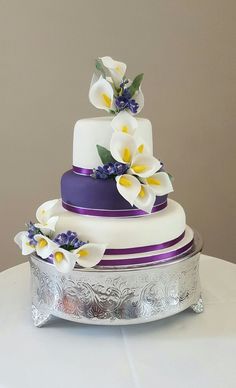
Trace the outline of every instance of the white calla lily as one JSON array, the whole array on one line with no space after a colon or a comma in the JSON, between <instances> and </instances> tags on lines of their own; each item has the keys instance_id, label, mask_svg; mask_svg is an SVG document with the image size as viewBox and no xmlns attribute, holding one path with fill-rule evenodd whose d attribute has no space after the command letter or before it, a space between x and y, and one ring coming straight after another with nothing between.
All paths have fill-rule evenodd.
<instances>
[{"instance_id":1,"label":"white calla lily","mask_svg":"<svg viewBox=\"0 0 236 388\"><path fill-rule=\"evenodd\" d=\"M110 147L110 151L114 159L118 161L119 162L124 163L131 164L133 156L134 156L136 149L136 143L133 136L130 135L122 132L114 132L111 138Z\"/></svg>"},{"instance_id":2,"label":"white calla lily","mask_svg":"<svg viewBox=\"0 0 236 388\"><path fill-rule=\"evenodd\" d=\"M136 199L139 193L141 188L141 184L137 178L133 176L128 174L124 174L116 177L116 181L117 187L118 192L133 206Z\"/></svg>"},{"instance_id":3,"label":"white calla lily","mask_svg":"<svg viewBox=\"0 0 236 388\"><path fill-rule=\"evenodd\" d=\"M31 241L28 237L28 232L24 231L22 231L17 234L14 239L15 243L19 246L22 251L22 255L28 255L34 252L35 250L35 246L33 245L31 245Z\"/></svg>"},{"instance_id":4,"label":"white calla lily","mask_svg":"<svg viewBox=\"0 0 236 388\"><path fill-rule=\"evenodd\" d=\"M137 145L136 154L149 155L153 154L151 153L149 145L140 137L136 137L136 143Z\"/></svg>"},{"instance_id":5,"label":"white calla lily","mask_svg":"<svg viewBox=\"0 0 236 388\"><path fill-rule=\"evenodd\" d=\"M106 245L104 244L86 243L79 248L73 251L76 257L76 262L81 266L86 268L90 268L93 267L98 264L101 260L104 254L106 247Z\"/></svg>"},{"instance_id":6,"label":"white calla lily","mask_svg":"<svg viewBox=\"0 0 236 388\"><path fill-rule=\"evenodd\" d=\"M112 128L116 131L118 131L130 134L131 135L133 135L138 125L137 120L130 114L126 111L122 111L118 113L112 121L111 124Z\"/></svg>"},{"instance_id":7,"label":"white calla lily","mask_svg":"<svg viewBox=\"0 0 236 388\"><path fill-rule=\"evenodd\" d=\"M38 221L35 225L37 228L41 230L41 232L47 234L51 232L51 231L55 231L55 226L58 220L58 216L53 216L59 211L60 207L60 200L56 199L55 200L51 200L44 203L37 209L36 213L36 217Z\"/></svg>"},{"instance_id":8,"label":"white calla lily","mask_svg":"<svg viewBox=\"0 0 236 388\"><path fill-rule=\"evenodd\" d=\"M134 202L134 205L138 208L148 213L151 213L153 207L156 199L156 196L149 186L144 184L141 184L140 192Z\"/></svg>"},{"instance_id":9,"label":"white calla lily","mask_svg":"<svg viewBox=\"0 0 236 388\"><path fill-rule=\"evenodd\" d=\"M60 207L60 200L58 199L54 199L56 200L50 200L40 205L36 212L36 217L39 222L43 224L45 224L57 211Z\"/></svg>"},{"instance_id":10,"label":"white calla lily","mask_svg":"<svg viewBox=\"0 0 236 388\"><path fill-rule=\"evenodd\" d=\"M68 251L62 248L58 247L52 251L53 261L54 264L58 271L64 273L68 273L72 271L75 265L77 257L75 254Z\"/></svg>"},{"instance_id":11,"label":"white calla lily","mask_svg":"<svg viewBox=\"0 0 236 388\"><path fill-rule=\"evenodd\" d=\"M137 175L144 178L152 175L162 167L160 161L144 152L140 152L144 146L144 143L137 146L136 142L133 136L122 132L114 132L111 139L110 147L110 151L114 159L119 162L129 164L130 168L128 172L132 174Z\"/></svg>"},{"instance_id":12,"label":"white calla lily","mask_svg":"<svg viewBox=\"0 0 236 388\"><path fill-rule=\"evenodd\" d=\"M108 56L104 56L99 58L101 61L104 67L108 69L113 80L117 88L118 87L119 87L121 83L126 72L127 67L125 63L115 60Z\"/></svg>"},{"instance_id":13,"label":"white calla lily","mask_svg":"<svg viewBox=\"0 0 236 388\"><path fill-rule=\"evenodd\" d=\"M94 75L92 79L92 80L89 92L89 99L92 104L97 108L99 109L103 109L107 111L111 111L113 104L113 89L110 83L105 79L101 76L97 79L96 75Z\"/></svg>"},{"instance_id":14,"label":"white calla lily","mask_svg":"<svg viewBox=\"0 0 236 388\"><path fill-rule=\"evenodd\" d=\"M160 196L165 195L173 191L173 187L170 179L167 173L162 171L156 173L151 176L150 176L145 179L143 179L143 182L149 186L151 188L155 195Z\"/></svg>"},{"instance_id":15,"label":"white calla lily","mask_svg":"<svg viewBox=\"0 0 236 388\"><path fill-rule=\"evenodd\" d=\"M48 258L52 253L58 245L49 238L46 236L39 234L38 234L34 236L34 240L38 241L37 242L36 247L35 246L37 255L44 259Z\"/></svg>"},{"instance_id":16,"label":"white calla lily","mask_svg":"<svg viewBox=\"0 0 236 388\"><path fill-rule=\"evenodd\" d=\"M159 160L152 156L150 156L146 154L142 155L143 154L136 154L133 159L129 170L132 174L137 175L140 177L147 177L152 175L161 168L161 164Z\"/></svg>"}]
</instances>

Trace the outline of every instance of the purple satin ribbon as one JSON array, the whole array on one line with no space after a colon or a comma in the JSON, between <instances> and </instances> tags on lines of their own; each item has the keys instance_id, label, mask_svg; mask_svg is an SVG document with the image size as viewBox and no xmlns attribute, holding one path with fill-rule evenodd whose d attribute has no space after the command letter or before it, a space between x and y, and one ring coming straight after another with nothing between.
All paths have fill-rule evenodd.
<instances>
[{"instance_id":1,"label":"purple satin ribbon","mask_svg":"<svg viewBox=\"0 0 236 388\"><path fill-rule=\"evenodd\" d=\"M160 250L168 248L176 244L181 241L184 238L185 234L185 230L180 236L172 240L162 243L154 245L144 246L140 247L128 248L108 249L105 250L105 255L124 255L128 254L145 253L147 252Z\"/></svg>"},{"instance_id":2,"label":"purple satin ribbon","mask_svg":"<svg viewBox=\"0 0 236 388\"><path fill-rule=\"evenodd\" d=\"M93 216L110 217L126 217L139 216L146 215L149 214L139 209L116 210L114 210L94 209L88 208L83 208L76 206L74 206L64 202L62 202L62 206L67 210L78 214L85 215ZM167 206L167 201L164 202L153 207L152 212L153 213L155 213L163 209Z\"/></svg>"},{"instance_id":3,"label":"purple satin ribbon","mask_svg":"<svg viewBox=\"0 0 236 388\"><path fill-rule=\"evenodd\" d=\"M76 166L72 166L73 172L75 172L75 173L80 175L91 176L92 173L93 175L93 169L84 168ZM163 164L161 161L161 165L163 166Z\"/></svg>"},{"instance_id":4,"label":"purple satin ribbon","mask_svg":"<svg viewBox=\"0 0 236 388\"><path fill-rule=\"evenodd\" d=\"M184 253L191 249L193 245L194 239L194 237L190 242L183 246L170 252L162 253L155 255L138 258L129 258L121 260L122 259L105 260L101 260L99 263L99 267L101 266L105 267L116 266L121 266L136 265L147 264L162 261L166 261L171 260ZM47 258L47 262L53 264L53 261L51 257ZM76 264L75 268L78 268L78 265Z\"/></svg>"},{"instance_id":5,"label":"purple satin ribbon","mask_svg":"<svg viewBox=\"0 0 236 388\"><path fill-rule=\"evenodd\" d=\"M93 175L93 169L81 168L82 167L72 166L73 168L73 172L75 172L75 173L80 175L91 176L92 173Z\"/></svg>"},{"instance_id":6,"label":"purple satin ribbon","mask_svg":"<svg viewBox=\"0 0 236 388\"><path fill-rule=\"evenodd\" d=\"M111 260L102 260L99 262L99 266L122 266L133 265L146 264L165 260L169 260L175 258L175 257L180 255L187 251L192 247L194 239L192 239L189 243L182 247L177 249L170 252L163 253L147 257L135 258L129 258L121 260L117 259Z\"/></svg>"}]
</instances>

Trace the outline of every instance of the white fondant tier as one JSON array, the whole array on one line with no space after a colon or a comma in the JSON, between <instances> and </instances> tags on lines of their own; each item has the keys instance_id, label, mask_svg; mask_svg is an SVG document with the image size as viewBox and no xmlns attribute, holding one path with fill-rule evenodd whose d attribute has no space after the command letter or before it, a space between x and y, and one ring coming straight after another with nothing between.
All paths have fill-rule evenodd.
<instances>
[{"instance_id":1,"label":"white fondant tier","mask_svg":"<svg viewBox=\"0 0 236 388\"><path fill-rule=\"evenodd\" d=\"M176 239L185 231L186 225L186 219L184 210L181 205L174 201L169 199L168 206L164 209L158 212L145 217L121 218L94 217L79 215L65 210L61 207L59 214L59 219L56 225L56 234L69 230L75 231L81 240L96 243L103 243L107 244L107 248L115 249L122 248L142 247L152 245L159 244Z\"/></svg>"},{"instance_id":2,"label":"white fondant tier","mask_svg":"<svg viewBox=\"0 0 236 388\"><path fill-rule=\"evenodd\" d=\"M153 256L155 256L158 262L163 262L172 259L167 255L170 253L176 252L183 250L180 254L187 252L192 246L191 242L193 242L194 234L193 230L188 226L186 226L185 233L184 237L180 241L173 245L167 248L155 250L147 252L142 253L111 255L105 255L102 260L108 262L105 266L109 265L109 260L112 264L110 265L113 266L113 261L117 261L122 262L123 260L125 264L129 258L129 264L133 260L136 266L136 259L140 260L145 259L145 264L153 262ZM122 265L120 262L118 266ZM178 252L176 255L178 257Z\"/></svg>"},{"instance_id":3,"label":"white fondant tier","mask_svg":"<svg viewBox=\"0 0 236 388\"><path fill-rule=\"evenodd\" d=\"M79 120L75 125L74 131L73 150L73 166L91 169L95 168L99 165L101 165L101 161L96 148L97 144L109 149L111 136L112 136L113 130L111 126L111 122L114 117L103 117L83 119ZM142 118L137 118L138 126L134 135L137 139L142 138L144 142L148 147L151 153L153 152L152 133L152 128L151 123L148 119Z\"/></svg>"}]
</instances>

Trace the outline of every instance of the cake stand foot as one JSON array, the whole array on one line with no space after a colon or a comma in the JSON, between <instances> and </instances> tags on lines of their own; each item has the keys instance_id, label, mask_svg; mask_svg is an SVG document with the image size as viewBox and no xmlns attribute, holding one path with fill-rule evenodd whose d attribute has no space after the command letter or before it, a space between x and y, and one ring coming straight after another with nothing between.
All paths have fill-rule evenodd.
<instances>
[{"instance_id":1,"label":"cake stand foot","mask_svg":"<svg viewBox=\"0 0 236 388\"><path fill-rule=\"evenodd\" d=\"M204 310L204 306L202 297L200 296L197 302L191 306L191 309L196 313L202 313Z\"/></svg>"},{"instance_id":2,"label":"cake stand foot","mask_svg":"<svg viewBox=\"0 0 236 388\"><path fill-rule=\"evenodd\" d=\"M34 305L32 303L32 316L33 322L36 327L41 327L43 326L52 319L52 315L41 311Z\"/></svg>"}]
</instances>

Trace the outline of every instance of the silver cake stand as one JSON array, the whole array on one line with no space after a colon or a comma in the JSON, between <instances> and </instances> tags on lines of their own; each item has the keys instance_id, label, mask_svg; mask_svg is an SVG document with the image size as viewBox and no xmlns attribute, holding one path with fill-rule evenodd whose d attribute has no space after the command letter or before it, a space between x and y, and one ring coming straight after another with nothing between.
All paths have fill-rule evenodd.
<instances>
[{"instance_id":1,"label":"silver cake stand","mask_svg":"<svg viewBox=\"0 0 236 388\"><path fill-rule=\"evenodd\" d=\"M187 254L177 257L171 261L159 263L154 265L139 266L119 269L100 269L74 269L70 274L66 275L59 273L53 264L47 262L34 255L30 256L30 261L32 280L32 314L34 325L40 328L54 317L58 317L64 319L81 323L101 325L116 325L137 324L161 319L178 313L190 307L194 312L199 313L203 311L203 302L201 296L199 274L199 261L202 244L201 237L195 231L194 248Z\"/></svg>"}]
</instances>

